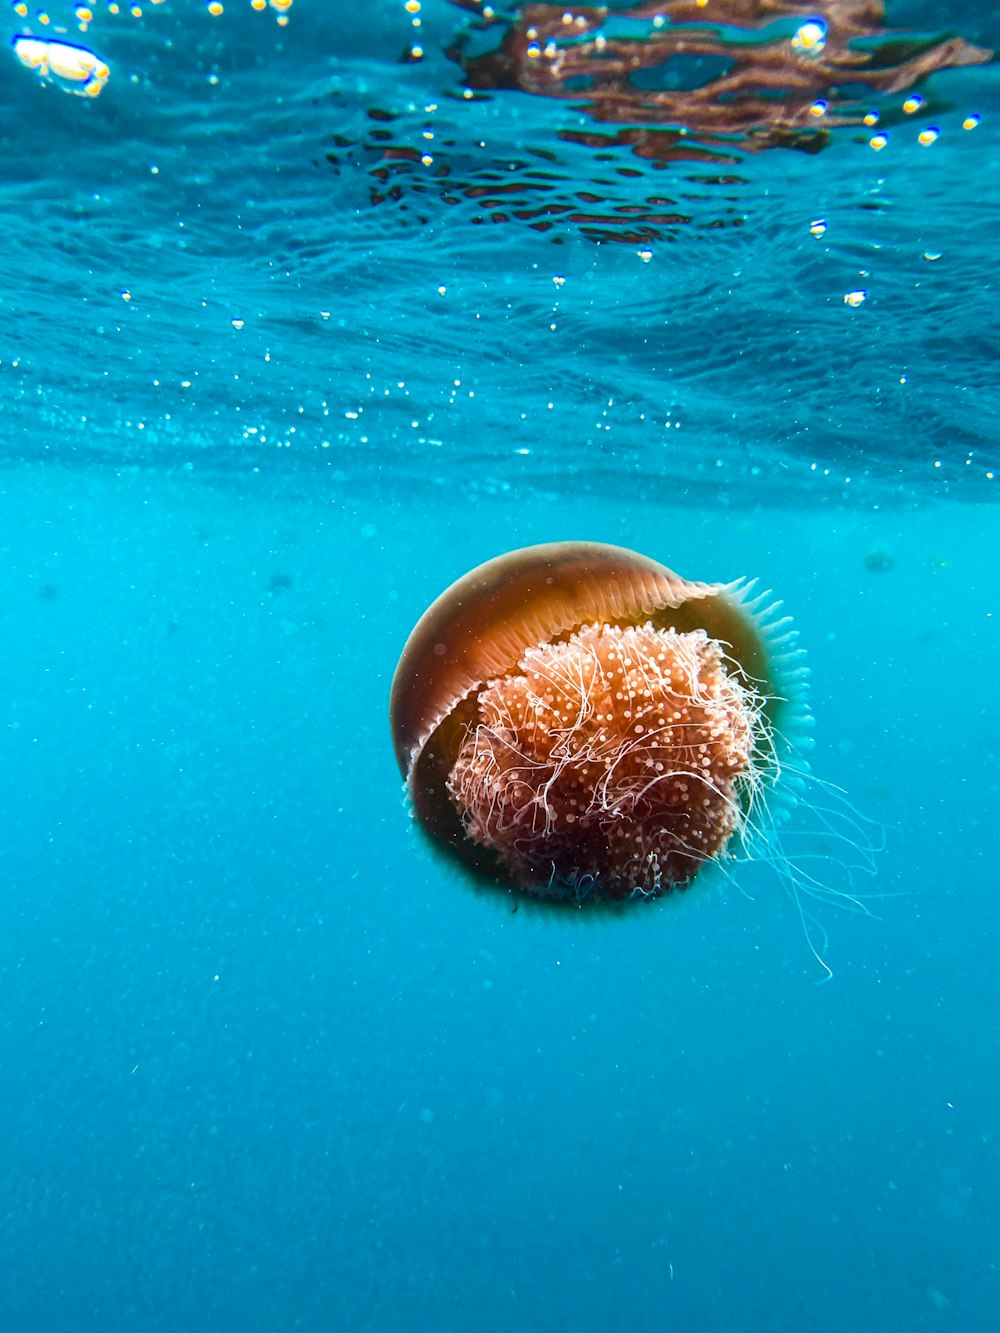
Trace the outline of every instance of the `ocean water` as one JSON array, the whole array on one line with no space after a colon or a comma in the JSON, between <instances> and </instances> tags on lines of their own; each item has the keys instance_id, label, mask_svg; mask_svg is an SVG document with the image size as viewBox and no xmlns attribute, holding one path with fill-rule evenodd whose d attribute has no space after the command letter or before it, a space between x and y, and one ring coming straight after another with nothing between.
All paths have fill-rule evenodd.
<instances>
[{"instance_id":1,"label":"ocean water","mask_svg":"<svg viewBox=\"0 0 1000 1333\"><path fill-rule=\"evenodd\" d=\"M739 10L617 7L588 32L648 44L674 24L718 51L642 77L673 96L670 116L599 100L600 80L539 89L523 71L584 51L584 29L532 56L526 28L564 10L452 4L297 0L290 6L156 4L4 10L0 376L0 708L3 722L0 953L0 1329L28 1333L625 1329L744 1333L996 1329L1000 1297L997 981L998 418L995 224L1000 202L999 18L990 5L957 5L899 4L856 36L853 51L879 49L886 68L952 34L984 55L893 86L814 89L793 107L778 94L811 59L804 22L847 23L848 4L794 5L741 25ZM616 917L509 910L429 850L408 816L387 725L388 685L409 630L435 595L479 561L533 541L616 541L699 580L754 578L784 601L810 659L816 781L785 834L808 845L827 810L854 813L815 871L861 910L797 897L767 857ZM760 43L781 59L753 126L707 127L693 93ZM25 37L85 46L98 64L23 44ZM520 63L495 70L521 34Z\"/></svg>"}]
</instances>

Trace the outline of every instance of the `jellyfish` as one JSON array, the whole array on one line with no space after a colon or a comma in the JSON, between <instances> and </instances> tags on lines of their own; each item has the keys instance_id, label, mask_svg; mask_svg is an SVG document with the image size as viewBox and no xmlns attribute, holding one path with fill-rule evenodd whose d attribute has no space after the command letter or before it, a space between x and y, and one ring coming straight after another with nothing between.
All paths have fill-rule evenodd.
<instances>
[{"instance_id":1,"label":"jellyfish","mask_svg":"<svg viewBox=\"0 0 1000 1333\"><path fill-rule=\"evenodd\" d=\"M744 854L771 816L770 796L784 767L795 754L807 713L801 693L804 671L789 623L751 593L752 585L691 582L631 549L587 542L566 542L527 547L488 561L455 582L425 611L405 645L392 685L389 714L396 755L416 821L425 833L482 881L551 903L614 904L653 899L690 885L704 866Z\"/></svg>"}]
</instances>

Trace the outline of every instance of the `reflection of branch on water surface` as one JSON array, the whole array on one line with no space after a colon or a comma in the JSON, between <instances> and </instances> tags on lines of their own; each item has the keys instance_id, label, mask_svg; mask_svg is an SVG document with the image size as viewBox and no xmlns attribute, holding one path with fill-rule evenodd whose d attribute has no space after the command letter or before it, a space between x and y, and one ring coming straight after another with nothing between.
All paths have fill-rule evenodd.
<instances>
[{"instance_id":1,"label":"reflection of branch on water surface","mask_svg":"<svg viewBox=\"0 0 1000 1333\"><path fill-rule=\"evenodd\" d=\"M909 89L939 69L986 62L993 54L958 38L923 38L889 32L884 26L884 6L876 0L816 0L808 6L788 0L669 0L614 9L530 3L503 12L481 0L451 0L479 17L455 41L447 53L460 65L469 88L518 90L540 96L569 100L600 123L627 126L613 134L563 131L560 138L597 147L628 144L639 157L663 161L677 158L719 161L721 145L749 150L780 146L816 151L826 143L830 126L860 123L866 109L857 99ZM477 35L492 30L500 36L487 50L474 51Z\"/></svg>"},{"instance_id":2,"label":"reflection of branch on water surface","mask_svg":"<svg viewBox=\"0 0 1000 1333\"><path fill-rule=\"evenodd\" d=\"M556 240L571 230L598 241L612 240L644 245L689 228L740 227L746 219L741 176L731 169L749 153L780 146L816 153L826 145L833 127L858 124L887 97L913 88L938 69L987 62L993 55L957 36L931 37L888 30L879 0L661 0L612 9L535 3L492 7L486 0L450 0L469 15L445 49L462 78L418 125L410 112L370 108L370 129L359 147L370 163L371 199L424 222L447 206L472 225L511 224L551 233ZM474 105L519 91L546 100L556 117L521 115L502 122L478 118ZM705 164L706 172L663 172L652 187L650 171L675 163ZM331 165L340 170L340 151L327 154ZM403 59L423 58L415 47ZM506 141L500 123L512 126Z\"/></svg>"}]
</instances>

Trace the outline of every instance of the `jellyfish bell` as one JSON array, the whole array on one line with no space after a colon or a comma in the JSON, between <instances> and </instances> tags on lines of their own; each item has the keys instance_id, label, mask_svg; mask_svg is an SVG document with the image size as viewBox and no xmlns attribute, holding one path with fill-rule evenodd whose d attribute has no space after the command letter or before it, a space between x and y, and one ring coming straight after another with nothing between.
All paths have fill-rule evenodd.
<instances>
[{"instance_id":1,"label":"jellyfish bell","mask_svg":"<svg viewBox=\"0 0 1000 1333\"><path fill-rule=\"evenodd\" d=\"M800 748L805 727L804 668L788 622L750 597L749 585L691 582L630 549L584 542L533 546L493 559L458 580L432 604L409 636L392 684L390 711L395 751L416 819L426 834L483 880L553 903L613 903L654 898L691 884L703 866L744 853L776 806L771 796L780 774Z\"/></svg>"}]
</instances>

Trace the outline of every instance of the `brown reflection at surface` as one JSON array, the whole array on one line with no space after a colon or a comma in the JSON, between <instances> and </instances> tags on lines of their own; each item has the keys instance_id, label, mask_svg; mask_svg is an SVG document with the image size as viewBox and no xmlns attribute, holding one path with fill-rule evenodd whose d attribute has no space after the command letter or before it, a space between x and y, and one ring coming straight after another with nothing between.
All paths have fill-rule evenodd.
<instances>
[{"instance_id":1,"label":"brown reflection at surface","mask_svg":"<svg viewBox=\"0 0 1000 1333\"><path fill-rule=\"evenodd\" d=\"M993 54L958 37L937 39L894 33L884 27L885 9L877 0L815 0L808 4L766 0L671 0L616 9L526 4L503 16L481 0L451 0L479 17L448 49L471 89L516 89L534 95L570 100L598 122L626 127L610 133L563 130L558 137L596 147L627 145L639 157L656 160L736 161L726 147L752 151L778 146L817 151L827 142L829 126L860 123L866 109L859 99L908 89L939 69L986 62ZM499 28L499 42L482 54L470 54L471 33ZM704 74L696 86L680 87L682 65L697 75L700 61Z\"/></svg>"},{"instance_id":2,"label":"brown reflection at surface","mask_svg":"<svg viewBox=\"0 0 1000 1333\"><path fill-rule=\"evenodd\" d=\"M615 9L532 3L499 8L479 0L450 0L469 15L445 51L461 71L461 83L443 91L440 122L429 113L421 123L409 112L370 108L368 132L357 145L336 137L326 159L335 170L367 169L372 204L387 206L422 224L449 207L471 225L510 224L549 234L557 242L574 231L596 241L620 241L642 246L691 228L741 227L746 219L740 163L764 148L785 147L817 153L829 142L831 128L860 124L870 109L944 68L987 62L993 54L958 37L930 37L888 30L879 0L668 0ZM474 104L520 92L566 106L566 123L540 122L529 143L519 135L498 154L495 128L475 130ZM902 116L898 103L882 110Z\"/></svg>"}]
</instances>

